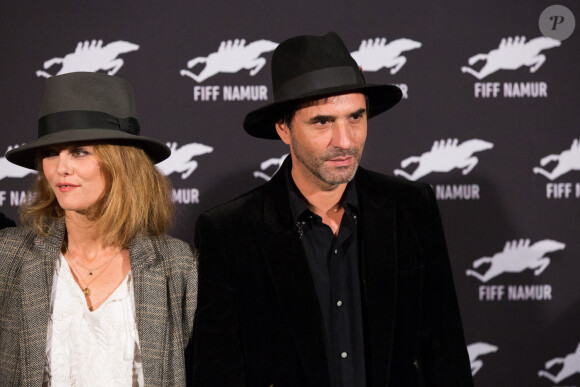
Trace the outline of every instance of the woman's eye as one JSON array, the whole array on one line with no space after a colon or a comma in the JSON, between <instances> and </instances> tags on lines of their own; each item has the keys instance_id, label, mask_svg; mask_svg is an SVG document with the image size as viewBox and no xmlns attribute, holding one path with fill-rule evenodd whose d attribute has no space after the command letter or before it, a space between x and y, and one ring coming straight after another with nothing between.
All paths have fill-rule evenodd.
<instances>
[{"instance_id":1,"label":"woman's eye","mask_svg":"<svg viewBox=\"0 0 580 387\"><path fill-rule=\"evenodd\" d=\"M75 157L81 157L89 154L90 153L86 150L82 149L76 149L72 151L71 150L71 154Z\"/></svg>"}]
</instances>

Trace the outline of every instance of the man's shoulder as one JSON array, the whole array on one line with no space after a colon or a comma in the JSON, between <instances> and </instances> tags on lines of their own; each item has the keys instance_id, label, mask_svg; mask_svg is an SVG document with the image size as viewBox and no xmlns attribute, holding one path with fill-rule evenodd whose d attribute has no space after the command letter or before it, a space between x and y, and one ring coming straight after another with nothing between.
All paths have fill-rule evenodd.
<instances>
[{"instance_id":1,"label":"man's shoulder","mask_svg":"<svg viewBox=\"0 0 580 387\"><path fill-rule=\"evenodd\" d=\"M376 194L389 196L396 200L401 201L416 200L420 198L424 199L431 189L430 185L420 182L412 181L398 177L386 175L381 173L369 170L360 167L357 176L357 184L365 191L371 190L376 192Z\"/></svg>"},{"instance_id":2,"label":"man's shoulder","mask_svg":"<svg viewBox=\"0 0 580 387\"><path fill-rule=\"evenodd\" d=\"M223 220L229 222L235 221L237 219L246 219L256 217L263 207L265 191L268 183L265 183L221 204L204 211L200 217L210 218L214 221L219 222Z\"/></svg>"}]
</instances>

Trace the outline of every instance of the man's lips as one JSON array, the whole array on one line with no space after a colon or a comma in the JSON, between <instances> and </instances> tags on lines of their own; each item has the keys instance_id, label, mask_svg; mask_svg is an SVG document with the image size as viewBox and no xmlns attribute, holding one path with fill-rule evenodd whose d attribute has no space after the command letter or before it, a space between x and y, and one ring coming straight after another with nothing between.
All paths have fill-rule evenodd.
<instances>
[{"instance_id":1,"label":"man's lips","mask_svg":"<svg viewBox=\"0 0 580 387\"><path fill-rule=\"evenodd\" d=\"M59 183L58 182L57 187L61 192L67 192L71 191L76 188L80 186L68 183Z\"/></svg>"},{"instance_id":2,"label":"man's lips","mask_svg":"<svg viewBox=\"0 0 580 387\"><path fill-rule=\"evenodd\" d=\"M344 166L352 164L353 158L354 157L348 156L344 157L338 157L331 159L327 160L327 161L336 166Z\"/></svg>"}]
</instances>

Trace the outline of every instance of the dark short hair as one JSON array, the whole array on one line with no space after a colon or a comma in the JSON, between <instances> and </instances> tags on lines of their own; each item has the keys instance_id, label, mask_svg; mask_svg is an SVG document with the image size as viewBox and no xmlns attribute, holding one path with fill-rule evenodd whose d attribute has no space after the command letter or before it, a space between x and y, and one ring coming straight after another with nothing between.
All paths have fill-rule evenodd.
<instances>
[{"instance_id":1,"label":"dark short hair","mask_svg":"<svg viewBox=\"0 0 580 387\"><path fill-rule=\"evenodd\" d=\"M319 96L307 99L303 99L295 102L289 105L283 114L280 120L284 124L290 129L292 129L292 122L295 115L298 110L308 107L317 105L320 100L326 100L334 95L320 97ZM367 113L369 109L369 100L367 95L363 94L365 98Z\"/></svg>"}]
</instances>

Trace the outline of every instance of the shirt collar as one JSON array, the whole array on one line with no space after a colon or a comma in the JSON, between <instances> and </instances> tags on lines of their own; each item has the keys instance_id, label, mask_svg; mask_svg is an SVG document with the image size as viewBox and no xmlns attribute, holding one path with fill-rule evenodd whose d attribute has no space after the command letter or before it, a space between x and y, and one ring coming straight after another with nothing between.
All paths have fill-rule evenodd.
<instances>
[{"instance_id":1,"label":"shirt collar","mask_svg":"<svg viewBox=\"0 0 580 387\"><path fill-rule=\"evenodd\" d=\"M289 196L292 215L294 222L301 220L310 215L315 215L309 209L301 193L295 183L291 175L291 163L288 163L288 167L284 171L289 191ZM344 193L340 201L341 201L343 207L347 213L349 212L358 213L359 202L356 187L356 174L355 177L348 183Z\"/></svg>"}]
</instances>

